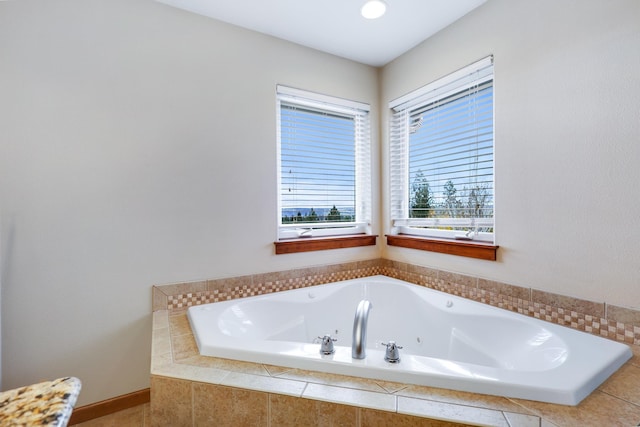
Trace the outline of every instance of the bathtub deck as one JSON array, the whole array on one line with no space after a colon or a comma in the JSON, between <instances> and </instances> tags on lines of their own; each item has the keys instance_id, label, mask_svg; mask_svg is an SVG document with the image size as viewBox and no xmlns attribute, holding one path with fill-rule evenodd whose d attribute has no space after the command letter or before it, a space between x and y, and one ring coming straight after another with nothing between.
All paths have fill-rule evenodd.
<instances>
[{"instance_id":1,"label":"bathtub deck","mask_svg":"<svg viewBox=\"0 0 640 427\"><path fill-rule=\"evenodd\" d=\"M562 427L567 426L634 426L640 423L640 347L632 346L634 357L595 391L575 407L411 385L337 375L216 358L200 356L185 312L169 314L167 310L154 311L151 368L153 390L154 380L158 385L165 379L176 379L263 392L279 397L298 397L352 407L368 408L376 417L394 413L435 419L459 425L524 426ZM359 419L364 420L368 413L362 412ZM154 414L154 401L152 393L152 415Z\"/></svg>"}]
</instances>

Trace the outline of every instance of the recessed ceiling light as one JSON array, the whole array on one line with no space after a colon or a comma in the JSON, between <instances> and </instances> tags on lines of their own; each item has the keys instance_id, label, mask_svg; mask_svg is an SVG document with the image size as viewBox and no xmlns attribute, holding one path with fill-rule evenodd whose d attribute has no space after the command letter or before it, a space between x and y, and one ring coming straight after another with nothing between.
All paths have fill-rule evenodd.
<instances>
[{"instance_id":1,"label":"recessed ceiling light","mask_svg":"<svg viewBox=\"0 0 640 427\"><path fill-rule=\"evenodd\" d=\"M381 0L369 0L362 6L361 11L362 16L368 19L375 19L379 18L385 14L386 10L386 3Z\"/></svg>"}]
</instances>

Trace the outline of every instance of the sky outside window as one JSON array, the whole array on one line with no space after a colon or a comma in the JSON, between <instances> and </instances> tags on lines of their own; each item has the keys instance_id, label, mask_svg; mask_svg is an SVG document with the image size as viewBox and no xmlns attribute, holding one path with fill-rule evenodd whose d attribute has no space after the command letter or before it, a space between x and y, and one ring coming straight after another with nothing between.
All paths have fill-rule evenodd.
<instances>
[{"instance_id":1,"label":"sky outside window","mask_svg":"<svg viewBox=\"0 0 640 427\"><path fill-rule=\"evenodd\" d=\"M353 218L355 207L355 117L282 103L281 108L281 187L282 218L296 216L299 211L304 218L312 208L319 217L327 216L334 206L343 214Z\"/></svg>"}]
</instances>

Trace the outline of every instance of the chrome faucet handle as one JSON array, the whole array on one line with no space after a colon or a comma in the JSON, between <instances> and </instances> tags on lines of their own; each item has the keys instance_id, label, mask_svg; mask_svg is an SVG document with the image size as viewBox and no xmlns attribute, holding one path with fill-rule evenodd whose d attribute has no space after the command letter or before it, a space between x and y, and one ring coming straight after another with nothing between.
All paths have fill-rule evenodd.
<instances>
[{"instance_id":1,"label":"chrome faucet handle","mask_svg":"<svg viewBox=\"0 0 640 427\"><path fill-rule=\"evenodd\" d=\"M335 351L334 347L333 342L336 342L338 340L336 338L332 338L329 334L327 334L322 337L318 336L319 339L321 339L320 353L325 355L329 355L334 353Z\"/></svg>"},{"instance_id":2,"label":"chrome faucet handle","mask_svg":"<svg viewBox=\"0 0 640 427\"><path fill-rule=\"evenodd\" d=\"M390 341L387 343L380 343L386 346L385 358L384 358L386 362L393 363L399 363L400 359L399 350L403 348L403 347L396 344L395 341Z\"/></svg>"},{"instance_id":3,"label":"chrome faucet handle","mask_svg":"<svg viewBox=\"0 0 640 427\"><path fill-rule=\"evenodd\" d=\"M381 345L383 345L387 347L388 348L390 346L395 346L395 348L399 349L403 349L403 347L396 344L395 341L389 341L389 343L387 343L381 342Z\"/></svg>"}]
</instances>

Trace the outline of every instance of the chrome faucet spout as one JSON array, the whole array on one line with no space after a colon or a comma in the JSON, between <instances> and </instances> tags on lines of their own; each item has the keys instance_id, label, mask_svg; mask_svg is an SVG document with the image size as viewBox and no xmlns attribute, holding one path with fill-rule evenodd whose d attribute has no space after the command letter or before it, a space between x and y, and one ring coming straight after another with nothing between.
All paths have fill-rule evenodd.
<instances>
[{"instance_id":1,"label":"chrome faucet spout","mask_svg":"<svg viewBox=\"0 0 640 427\"><path fill-rule=\"evenodd\" d=\"M364 359L366 356L366 339L368 316L373 305L367 300L361 300L357 307L354 320L352 342L352 358L357 359Z\"/></svg>"}]
</instances>

